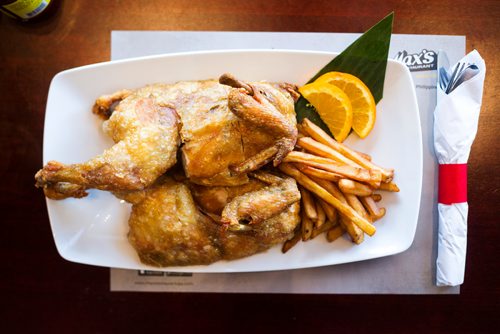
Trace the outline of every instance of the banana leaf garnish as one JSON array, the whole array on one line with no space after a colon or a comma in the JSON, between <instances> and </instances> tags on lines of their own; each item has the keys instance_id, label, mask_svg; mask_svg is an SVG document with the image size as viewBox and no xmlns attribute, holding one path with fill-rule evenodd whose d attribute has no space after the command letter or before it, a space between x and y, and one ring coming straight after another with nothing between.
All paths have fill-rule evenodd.
<instances>
[{"instance_id":1,"label":"banana leaf garnish","mask_svg":"<svg viewBox=\"0 0 500 334\"><path fill-rule=\"evenodd\" d=\"M392 31L394 13L391 13L367 31L324 67L313 77L308 82L312 82L320 76L328 72L335 71L349 73L361 79L371 91L376 103L377 103L383 98L383 91L389 48ZM330 134L329 129L306 99L301 96L295 105L296 114L298 122L307 117Z\"/></svg>"}]
</instances>

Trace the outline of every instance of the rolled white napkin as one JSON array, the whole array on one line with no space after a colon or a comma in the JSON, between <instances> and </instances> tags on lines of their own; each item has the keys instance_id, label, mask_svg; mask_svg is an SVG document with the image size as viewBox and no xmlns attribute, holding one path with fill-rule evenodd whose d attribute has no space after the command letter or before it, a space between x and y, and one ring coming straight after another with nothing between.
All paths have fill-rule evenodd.
<instances>
[{"instance_id":1,"label":"rolled white napkin","mask_svg":"<svg viewBox=\"0 0 500 334\"><path fill-rule=\"evenodd\" d=\"M482 101L483 87L486 69L484 61L476 50L463 57L461 61L466 63L475 64L479 71L475 76L461 84L448 94L442 91L438 84L438 102L434 114L434 146L439 165L439 187L438 210L439 216L437 268L436 273L436 286L456 286L462 284L464 280L467 234L467 217L468 213L467 194L467 163L471 146L476 135L479 115Z\"/></svg>"}]
</instances>

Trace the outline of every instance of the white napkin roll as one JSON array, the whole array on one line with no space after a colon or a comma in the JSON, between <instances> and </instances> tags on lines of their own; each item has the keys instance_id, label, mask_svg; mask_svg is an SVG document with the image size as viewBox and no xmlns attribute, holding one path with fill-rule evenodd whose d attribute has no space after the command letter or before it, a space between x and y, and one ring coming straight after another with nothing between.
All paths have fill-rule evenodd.
<instances>
[{"instance_id":1,"label":"white napkin roll","mask_svg":"<svg viewBox=\"0 0 500 334\"><path fill-rule=\"evenodd\" d=\"M483 87L486 69L484 61L475 49L461 60L478 66L479 73L453 90L449 95L441 94L434 115L434 142L436 156L440 165L447 164L466 164L469 156L471 146L476 135L479 115L482 101ZM467 226L468 204L464 202L456 202L451 199L451 203L438 203L439 220L438 245L438 255L436 263L436 286L454 286L462 284L464 280L467 236Z\"/></svg>"}]
</instances>

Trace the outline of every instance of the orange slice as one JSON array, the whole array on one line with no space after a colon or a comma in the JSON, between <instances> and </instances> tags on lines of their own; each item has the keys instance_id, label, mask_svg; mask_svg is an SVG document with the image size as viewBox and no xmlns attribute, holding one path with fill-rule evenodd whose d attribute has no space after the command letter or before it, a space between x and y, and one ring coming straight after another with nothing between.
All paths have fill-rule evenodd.
<instances>
[{"instance_id":1,"label":"orange slice","mask_svg":"<svg viewBox=\"0 0 500 334\"><path fill-rule=\"evenodd\" d=\"M376 120L376 105L373 97L368 87L358 78L350 74L338 72L329 72L318 78L315 82L320 83L329 83L339 88L349 97L352 107L353 117L352 128L360 138L365 138L373 128Z\"/></svg>"},{"instance_id":2,"label":"orange slice","mask_svg":"<svg viewBox=\"0 0 500 334\"><path fill-rule=\"evenodd\" d=\"M307 84L299 88L299 91L306 100L313 105L321 118L329 128L335 139L339 142L344 141L351 129L353 117L351 102L348 96L339 88L326 82L312 82L314 83Z\"/></svg>"}]
</instances>

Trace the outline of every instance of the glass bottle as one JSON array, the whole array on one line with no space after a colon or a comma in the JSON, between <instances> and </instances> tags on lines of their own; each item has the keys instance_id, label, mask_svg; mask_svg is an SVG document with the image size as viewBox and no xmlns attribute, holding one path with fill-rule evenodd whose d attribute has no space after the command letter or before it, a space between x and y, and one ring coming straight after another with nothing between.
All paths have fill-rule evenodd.
<instances>
[{"instance_id":1,"label":"glass bottle","mask_svg":"<svg viewBox=\"0 0 500 334\"><path fill-rule=\"evenodd\" d=\"M50 15L54 12L56 8L56 4L57 0L0 0L0 11L5 14L11 18L21 21L32 21L41 19Z\"/></svg>"}]
</instances>

